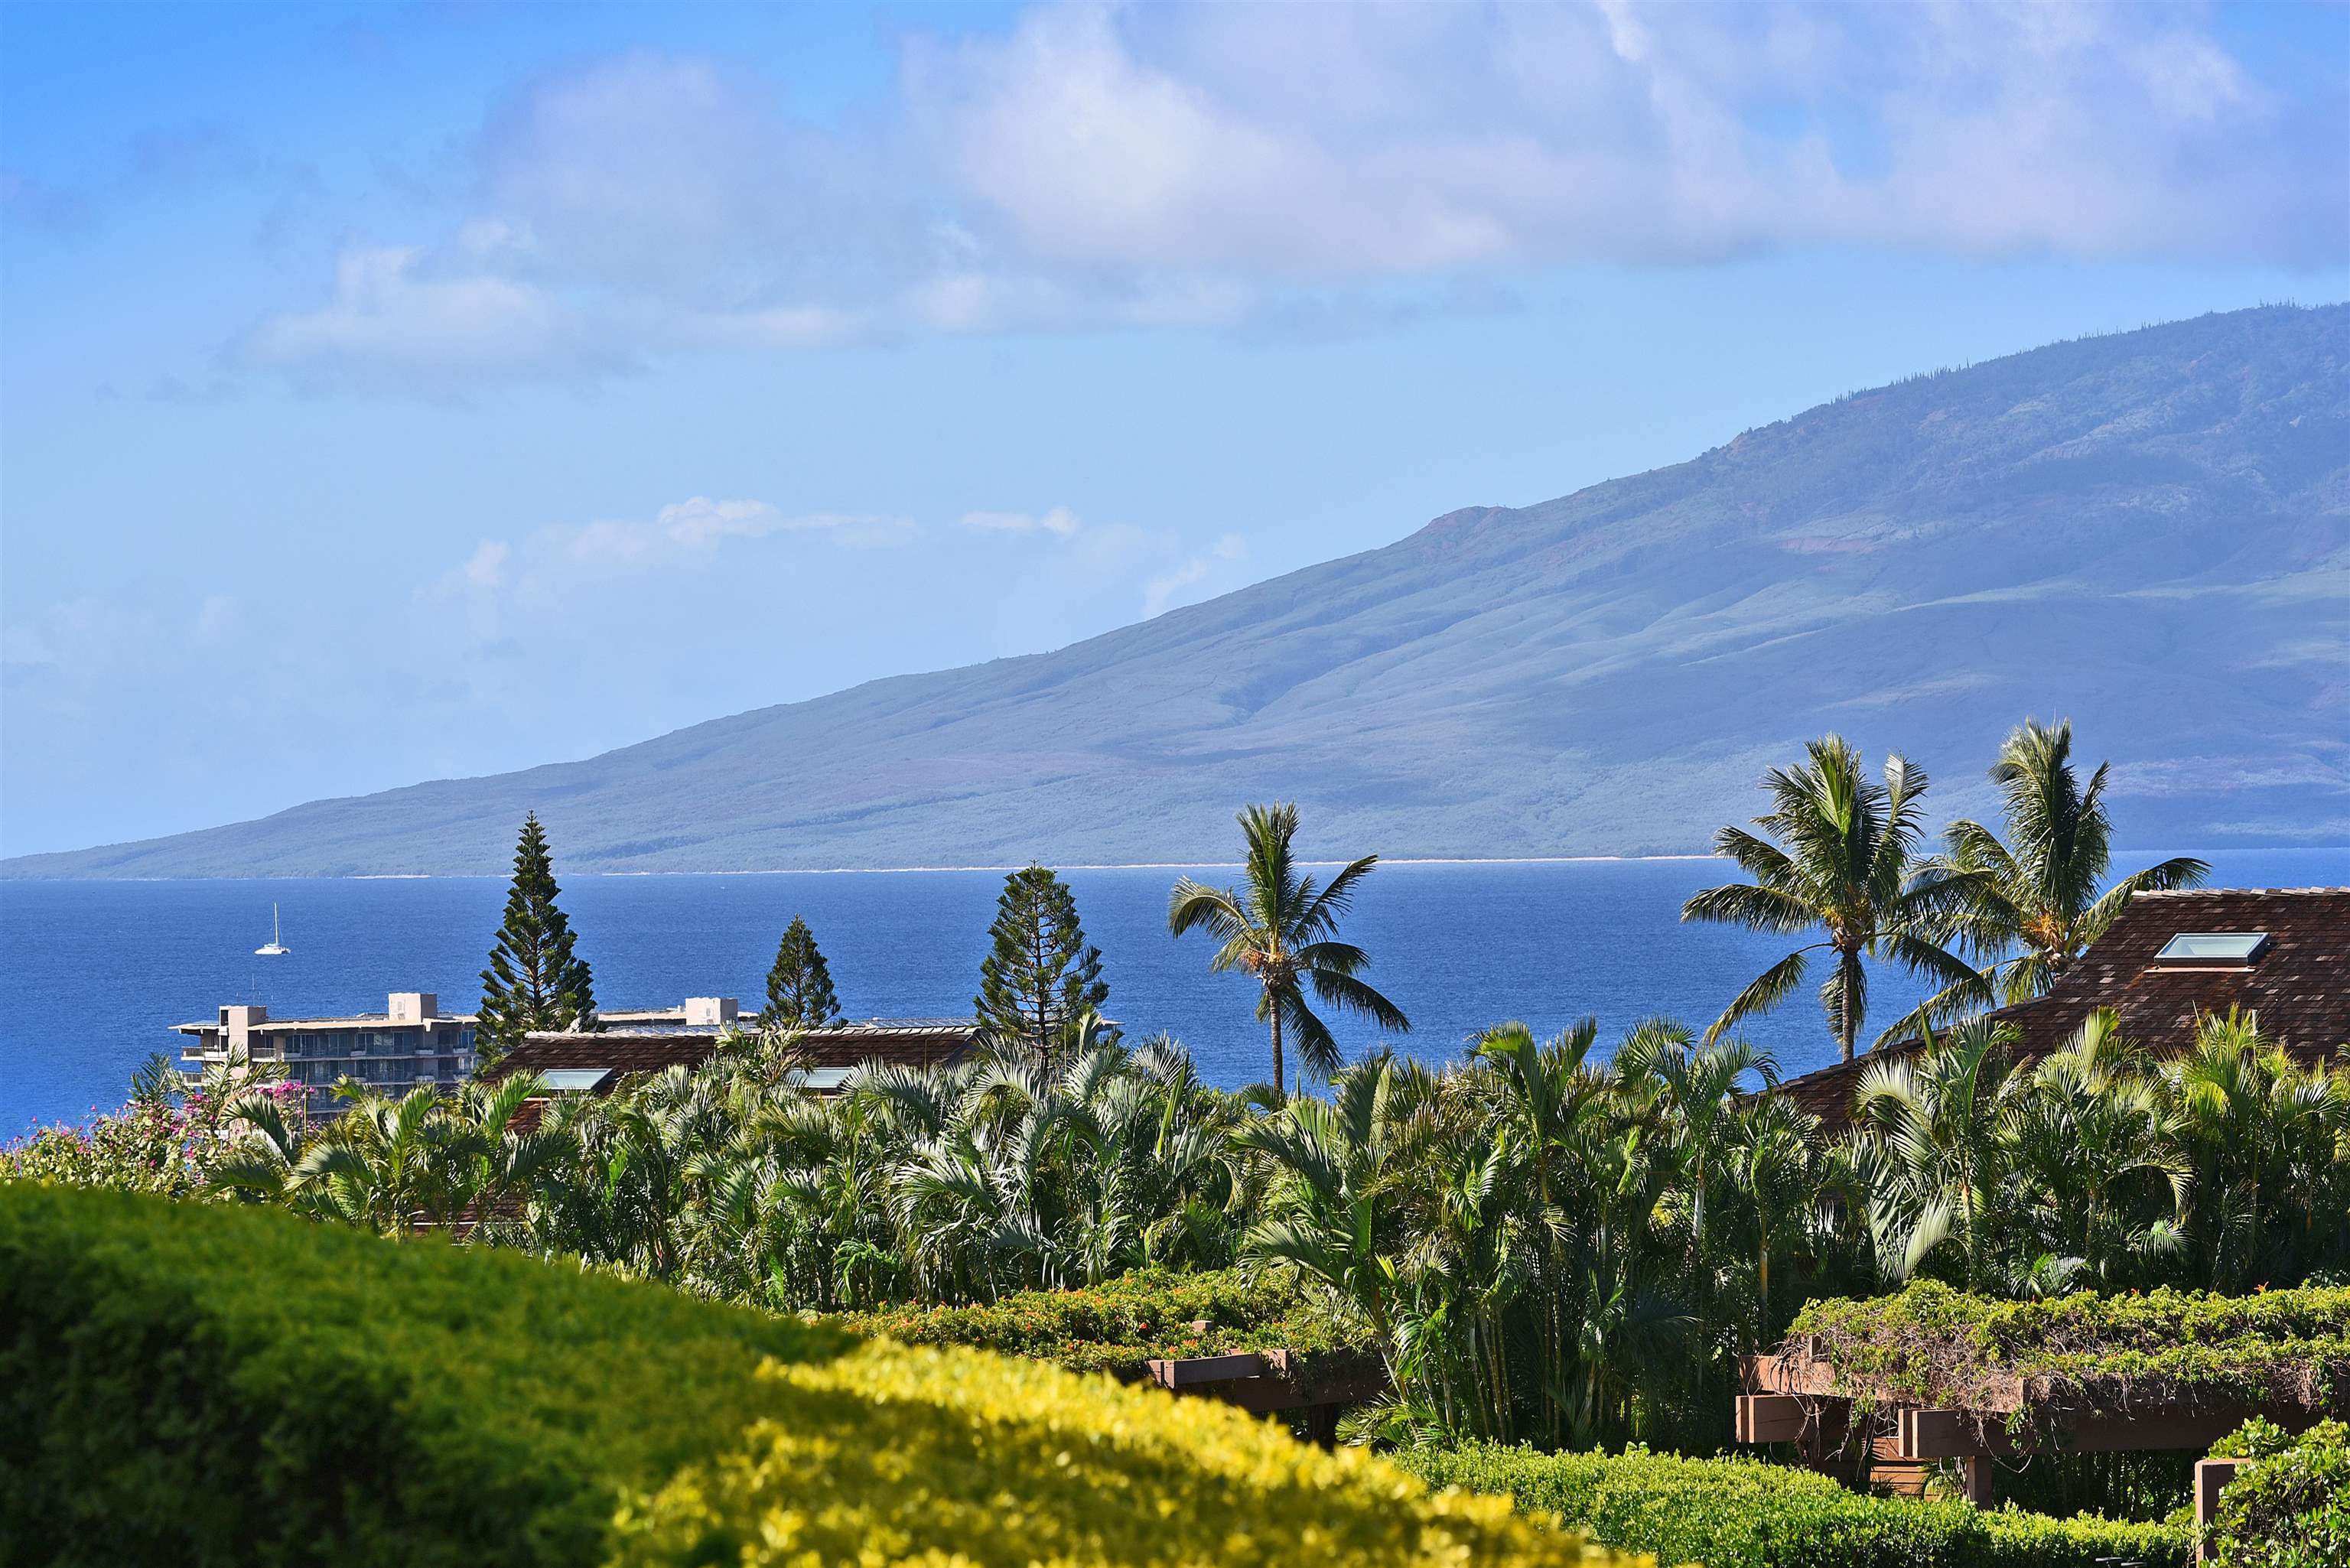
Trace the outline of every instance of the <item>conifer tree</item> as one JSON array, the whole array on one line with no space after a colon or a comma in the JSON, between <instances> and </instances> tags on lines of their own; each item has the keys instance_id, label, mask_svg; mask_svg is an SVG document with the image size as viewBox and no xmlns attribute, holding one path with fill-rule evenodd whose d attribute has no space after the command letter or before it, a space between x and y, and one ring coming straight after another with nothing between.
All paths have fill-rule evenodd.
<instances>
[{"instance_id":1,"label":"conifer tree","mask_svg":"<svg viewBox=\"0 0 2350 1568\"><path fill-rule=\"evenodd\" d=\"M765 1030L797 1030L820 1028L841 1015L826 960L804 919L795 915L782 937L766 984L768 1003L759 1015L759 1024Z\"/></svg>"},{"instance_id":2,"label":"conifer tree","mask_svg":"<svg viewBox=\"0 0 2350 1568\"><path fill-rule=\"evenodd\" d=\"M533 1030L566 1029L594 1011L591 971L588 961L574 955L575 936L556 901L560 890L553 876L546 836L534 812L525 818L515 857L513 882L498 937L482 976L484 992L475 1026L475 1051L481 1064L486 1065L521 1044Z\"/></svg>"},{"instance_id":3,"label":"conifer tree","mask_svg":"<svg viewBox=\"0 0 2350 1568\"><path fill-rule=\"evenodd\" d=\"M1083 1017L1106 1003L1109 988L1099 977L1101 952L1086 940L1070 889L1048 868L1034 865L1008 876L992 929L992 950L982 965L982 990L975 1002L978 1024L1000 1042L1022 1044L1047 1056L1069 1045Z\"/></svg>"}]
</instances>

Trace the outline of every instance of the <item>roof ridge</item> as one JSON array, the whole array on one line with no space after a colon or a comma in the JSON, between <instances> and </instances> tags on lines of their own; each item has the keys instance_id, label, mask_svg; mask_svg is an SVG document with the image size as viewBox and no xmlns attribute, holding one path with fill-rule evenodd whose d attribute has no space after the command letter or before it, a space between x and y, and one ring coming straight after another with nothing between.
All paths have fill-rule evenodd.
<instances>
[{"instance_id":1,"label":"roof ridge","mask_svg":"<svg viewBox=\"0 0 2350 1568\"><path fill-rule=\"evenodd\" d=\"M2285 888L2205 888L2144 890L2135 895L2133 898L2143 899L2206 898L2224 895L2269 897L2288 896L2350 896L2350 886L2341 887L2314 886Z\"/></svg>"}]
</instances>

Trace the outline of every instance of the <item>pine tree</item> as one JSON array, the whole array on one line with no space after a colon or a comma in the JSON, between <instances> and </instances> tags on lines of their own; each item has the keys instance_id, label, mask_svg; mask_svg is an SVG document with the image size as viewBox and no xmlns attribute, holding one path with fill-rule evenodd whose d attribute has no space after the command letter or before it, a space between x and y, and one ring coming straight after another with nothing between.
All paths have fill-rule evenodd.
<instances>
[{"instance_id":1,"label":"pine tree","mask_svg":"<svg viewBox=\"0 0 2350 1568\"><path fill-rule=\"evenodd\" d=\"M1086 940L1070 890L1049 868L1035 864L1008 876L992 929L992 951L982 966L982 990L975 1002L978 1024L1002 1043L1019 1043L1047 1056L1066 1048L1084 1015L1106 1003L1109 988L1099 977L1101 954Z\"/></svg>"},{"instance_id":2,"label":"pine tree","mask_svg":"<svg viewBox=\"0 0 2350 1568\"><path fill-rule=\"evenodd\" d=\"M827 962L804 919L795 915L782 937L766 984L768 1003L758 1017L764 1030L797 1030L820 1028L841 1015Z\"/></svg>"},{"instance_id":3,"label":"pine tree","mask_svg":"<svg viewBox=\"0 0 2350 1568\"><path fill-rule=\"evenodd\" d=\"M558 894L545 830L533 812L523 826L515 859L513 882L498 937L482 976L484 992L475 1027L475 1054L484 1066L517 1046L531 1031L566 1029L595 1009L589 964L574 954L575 936L556 901Z\"/></svg>"}]
</instances>

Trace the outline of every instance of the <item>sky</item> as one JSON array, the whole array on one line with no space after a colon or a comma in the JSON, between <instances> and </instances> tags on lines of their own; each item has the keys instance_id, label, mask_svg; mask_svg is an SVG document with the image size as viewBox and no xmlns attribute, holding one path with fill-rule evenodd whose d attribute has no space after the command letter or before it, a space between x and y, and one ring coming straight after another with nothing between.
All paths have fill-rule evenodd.
<instances>
[{"instance_id":1,"label":"sky","mask_svg":"<svg viewBox=\"0 0 2350 1568\"><path fill-rule=\"evenodd\" d=\"M1315 562L1388 544L1457 506L1530 504L1677 460L1845 392L2068 337L2269 302L2350 298L2350 9L2340 5L0 5L0 854L77 847L248 818L315 798L580 757L700 721L887 676L1050 649Z\"/></svg>"}]
</instances>

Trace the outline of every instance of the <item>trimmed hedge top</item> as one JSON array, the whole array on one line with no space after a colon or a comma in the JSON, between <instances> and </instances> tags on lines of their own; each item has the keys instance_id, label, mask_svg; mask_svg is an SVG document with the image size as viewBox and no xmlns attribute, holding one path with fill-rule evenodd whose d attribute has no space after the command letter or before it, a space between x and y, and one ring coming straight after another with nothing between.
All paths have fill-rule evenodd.
<instances>
[{"instance_id":1,"label":"trimmed hedge top","mask_svg":"<svg viewBox=\"0 0 2350 1568\"><path fill-rule=\"evenodd\" d=\"M1440 1496L1367 1455L1320 1453L1237 1411L970 1351L908 1348L478 1247L379 1240L272 1212L0 1182L0 1561L79 1563L594 1564L760 1563L1188 1564L1339 1561L1377 1564L1613 1563L1604 1552L1513 1518L1499 1500Z\"/></svg>"},{"instance_id":2,"label":"trimmed hedge top","mask_svg":"<svg viewBox=\"0 0 2350 1568\"><path fill-rule=\"evenodd\" d=\"M1522 1510L1555 1514L1610 1546L1652 1552L1664 1563L1700 1562L1708 1568L2093 1568L2103 1560L2137 1560L2153 1568L2182 1568L2190 1554L2188 1531L2170 1525L2116 1521L2091 1516L2063 1520L2013 1509L1982 1511L1962 1501L1881 1497L1852 1491L1825 1475L1748 1459L1690 1459L1634 1449L1624 1453L1542 1453L1530 1449L1474 1444L1402 1456L1399 1461L1432 1484L1509 1495Z\"/></svg>"},{"instance_id":3,"label":"trimmed hedge top","mask_svg":"<svg viewBox=\"0 0 2350 1568\"><path fill-rule=\"evenodd\" d=\"M1270 1279L1249 1280L1237 1271L1186 1272L1148 1268L1087 1289L1020 1292L992 1303L957 1307L900 1306L838 1319L854 1329L915 1345L961 1345L1045 1360L1075 1371L1102 1371L1124 1378L1140 1378L1147 1361L1282 1348L1314 1354L1347 1348L1352 1341L1299 1299L1294 1288Z\"/></svg>"},{"instance_id":4,"label":"trimmed hedge top","mask_svg":"<svg viewBox=\"0 0 2350 1568\"><path fill-rule=\"evenodd\" d=\"M2013 1410L2021 1401L2098 1397L2127 1386L2148 1385L2188 1395L2203 1393L2321 1407L2350 1389L2350 1288L2307 1288L2232 1296L2162 1289L2142 1295L2085 1292L2047 1301L2009 1302L1964 1294L1939 1282L1920 1282L1890 1297L1810 1303L1792 1324L1782 1352L1827 1361L1848 1387L1936 1406L1991 1411Z\"/></svg>"}]
</instances>

